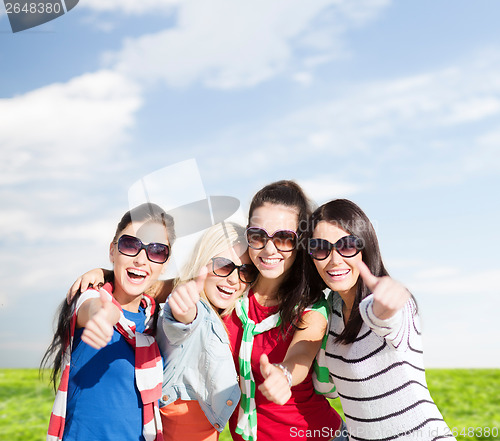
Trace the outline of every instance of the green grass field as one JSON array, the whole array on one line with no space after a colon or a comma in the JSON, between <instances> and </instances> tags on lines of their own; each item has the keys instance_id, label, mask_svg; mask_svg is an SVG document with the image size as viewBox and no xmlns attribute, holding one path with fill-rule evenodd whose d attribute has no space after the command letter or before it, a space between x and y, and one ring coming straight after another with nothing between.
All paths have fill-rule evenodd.
<instances>
[{"instance_id":1,"label":"green grass field","mask_svg":"<svg viewBox=\"0 0 500 441\"><path fill-rule=\"evenodd\" d=\"M499 398L500 384L500 369L452 369L428 369L427 374L428 385L432 395L450 428L458 434L457 440L500 440L500 402ZM0 441L41 441L45 439L46 430L54 396L52 389L48 385L48 374L44 380L39 379L38 371L34 369L0 369ZM220 441L228 441L232 439L226 427L221 437ZM339 400L333 400L332 405L342 414Z\"/></svg>"}]
</instances>

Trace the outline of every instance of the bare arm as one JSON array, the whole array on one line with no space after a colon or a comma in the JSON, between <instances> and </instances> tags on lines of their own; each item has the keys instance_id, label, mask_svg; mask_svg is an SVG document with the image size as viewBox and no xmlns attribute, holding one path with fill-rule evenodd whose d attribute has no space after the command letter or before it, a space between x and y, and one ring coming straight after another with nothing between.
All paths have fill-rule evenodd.
<instances>
[{"instance_id":1,"label":"bare arm","mask_svg":"<svg viewBox=\"0 0 500 441\"><path fill-rule=\"evenodd\" d=\"M69 304L78 291L83 292L90 288L94 288L97 289L105 283L105 280L109 280L112 276L113 272L109 270L101 268L97 268L89 271L77 278L69 290L66 296L67 302Z\"/></svg>"},{"instance_id":2,"label":"bare arm","mask_svg":"<svg viewBox=\"0 0 500 441\"><path fill-rule=\"evenodd\" d=\"M322 340L326 330L327 322L324 316L320 313L316 311L310 311L304 314L301 327L304 328L296 331L288 350L284 360L281 364L291 375L291 387L299 384L306 378L315 357L321 345ZM290 385L283 369L270 364L266 354L261 355L261 371L265 379L264 383L259 386L259 389L267 399L281 405L286 403L291 395Z\"/></svg>"}]
</instances>

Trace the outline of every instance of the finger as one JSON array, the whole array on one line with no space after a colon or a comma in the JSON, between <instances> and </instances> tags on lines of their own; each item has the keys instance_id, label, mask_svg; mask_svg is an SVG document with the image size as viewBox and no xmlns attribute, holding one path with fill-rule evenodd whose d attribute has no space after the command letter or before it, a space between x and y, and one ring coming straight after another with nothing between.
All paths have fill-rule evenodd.
<instances>
[{"instance_id":1,"label":"finger","mask_svg":"<svg viewBox=\"0 0 500 441\"><path fill-rule=\"evenodd\" d=\"M95 349L100 349L106 346L108 342L107 340L91 332L86 332L84 331L81 338L83 342L87 344Z\"/></svg>"},{"instance_id":2,"label":"finger","mask_svg":"<svg viewBox=\"0 0 500 441\"><path fill-rule=\"evenodd\" d=\"M103 310L100 313L96 314L90 322L92 325L92 331L96 334L100 336L106 340L110 340L113 333L113 327L106 318L106 314Z\"/></svg>"},{"instance_id":3,"label":"finger","mask_svg":"<svg viewBox=\"0 0 500 441\"><path fill-rule=\"evenodd\" d=\"M195 280L198 293L202 292L204 288L204 284L208 274L208 270L206 266L203 266L200 270Z\"/></svg>"},{"instance_id":4,"label":"finger","mask_svg":"<svg viewBox=\"0 0 500 441\"><path fill-rule=\"evenodd\" d=\"M174 317L179 314L182 314L182 312L178 306L176 301L175 300L171 295L168 299L168 304Z\"/></svg>"},{"instance_id":5,"label":"finger","mask_svg":"<svg viewBox=\"0 0 500 441\"><path fill-rule=\"evenodd\" d=\"M83 292L90 288L94 288L92 287L94 286L91 279L85 275L84 274L81 278L81 292Z\"/></svg>"},{"instance_id":6,"label":"finger","mask_svg":"<svg viewBox=\"0 0 500 441\"><path fill-rule=\"evenodd\" d=\"M101 322L98 318L92 320L88 322L82 334L82 341L97 349L104 347L111 340L112 334L112 328L110 329L107 323Z\"/></svg>"},{"instance_id":7,"label":"finger","mask_svg":"<svg viewBox=\"0 0 500 441\"><path fill-rule=\"evenodd\" d=\"M379 278L373 275L368 267L364 262L360 260L360 261L356 262L360 275L362 279L370 291L373 292L378 284L379 282Z\"/></svg>"},{"instance_id":8,"label":"finger","mask_svg":"<svg viewBox=\"0 0 500 441\"><path fill-rule=\"evenodd\" d=\"M260 358L260 364L261 374L263 375L264 379L268 378L271 373L272 369L272 364L270 364L267 354L263 353Z\"/></svg>"},{"instance_id":9,"label":"finger","mask_svg":"<svg viewBox=\"0 0 500 441\"><path fill-rule=\"evenodd\" d=\"M172 310L172 311L176 310L176 312L183 314L184 314L189 310L189 306L185 303L185 298L182 294L178 292L174 292L169 298L169 304Z\"/></svg>"},{"instance_id":10,"label":"finger","mask_svg":"<svg viewBox=\"0 0 500 441\"><path fill-rule=\"evenodd\" d=\"M82 341L90 346L95 349L100 349L106 346L107 342L102 338L94 334L93 332L85 330L82 334L82 338L81 336Z\"/></svg>"},{"instance_id":11,"label":"finger","mask_svg":"<svg viewBox=\"0 0 500 441\"><path fill-rule=\"evenodd\" d=\"M268 381L273 378L271 377L259 386L258 388L267 400L277 403L276 404L282 405L286 403L289 399L291 397L291 393L290 389L286 383L280 379L276 378L272 381Z\"/></svg>"},{"instance_id":12,"label":"finger","mask_svg":"<svg viewBox=\"0 0 500 441\"><path fill-rule=\"evenodd\" d=\"M187 307L191 308L195 307L196 304L200 298L200 293L198 281L189 281L185 286L185 294L183 298L185 302Z\"/></svg>"},{"instance_id":13,"label":"finger","mask_svg":"<svg viewBox=\"0 0 500 441\"><path fill-rule=\"evenodd\" d=\"M106 304L111 302L111 297L109 293L104 289L101 287L99 290L100 295L100 299L102 303L102 307L105 307Z\"/></svg>"},{"instance_id":14,"label":"finger","mask_svg":"<svg viewBox=\"0 0 500 441\"><path fill-rule=\"evenodd\" d=\"M72 299L76 294L80 288L82 279L80 276L73 284L69 290L66 296L67 303L70 304Z\"/></svg>"}]
</instances>

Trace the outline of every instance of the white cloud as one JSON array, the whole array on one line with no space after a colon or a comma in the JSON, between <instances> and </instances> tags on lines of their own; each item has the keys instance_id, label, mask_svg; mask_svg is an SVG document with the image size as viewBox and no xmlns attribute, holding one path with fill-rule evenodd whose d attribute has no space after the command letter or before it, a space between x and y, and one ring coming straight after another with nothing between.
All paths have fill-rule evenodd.
<instances>
[{"instance_id":1,"label":"white cloud","mask_svg":"<svg viewBox=\"0 0 500 441\"><path fill-rule=\"evenodd\" d=\"M260 125L247 125L225 129L203 144L193 147L192 155L202 159L205 177L215 180L220 179L219 167L223 160L226 179L244 179L257 174L268 181L285 177L287 170L302 170L313 166L316 174L331 177L332 186L314 185L311 194L323 194L321 188L339 188L339 194L349 195L362 190L374 191L397 180L400 189L411 189L450 185L482 173L500 170L500 134L492 117L497 110L495 103L500 100L500 53L490 52L486 55L468 56L466 63L422 74L378 82L362 83L331 93L323 100ZM464 109L478 103L478 110L460 113L456 109ZM279 168L271 158L281 158ZM357 183L354 187L351 183L353 175ZM323 195L325 201L331 195Z\"/></svg>"},{"instance_id":2,"label":"white cloud","mask_svg":"<svg viewBox=\"0 0 500 441\"><path fill-rule=\"evenodd\" d=\"M298 182L303 188L306 194L313 196L316 203L320 204L336 198L342 198L349 197L354 194L359 192L363 189L359 184L351 183L342 181L335 177L322 175L308 179L299 179Z\"/></svg>"},{"instance_id":3,"label":"white cloud","mask_svg":"<svg viewBox=\"0 0 500 441\"><path fill-rule=\"evenodd\" d=\"M133 0L108 0L104 1L100 0L84 0L79 3L79 7L88 8L98 12L120 12L128 14L153 14L162 11L170 12L172 8L180 3L180 0L143 0L139 1Z\"/></svg>"},{"instance_id":4,"label":"white cloud","mask_svg":"<svg viewBox=\"0 0 500 441\"><path fill-rule=\"evenodd\" d=\"M0 165L0 184L12 184L35 180L39 177L57 179L64 178L69 179L77 177L85 167L94 165L97 159L104 160L118 145L126 140L126 132L134 125L134 114L141 105L140 92L136 84L117 73L105 70L80 76L66 83L54 84L11 98L0 100L0 115L3 125L0 135L0 144L2 152L2 161Z\"/></svg>"},{"instance_id":5,"label":"white cloud","mask_svg":"<svg viewBox=\"0 0 500 441\"><path fill-rule=\"evenodd\" d=\"M292 75L292 79L298 83L304 85L304 86L308 86L312 83L314 79L312 74L309 72L298 72Z\"/></svg>"},{"instance_id":6,"label":"white cloud","mask_svg":"<svg viewBox=\"0 0 500 441\"><path fill-rule=\"evenodd\" d=\"M350 27L359 25L376 16L390 2L367 0L314 0L306 2L299 0L255 1L216 0L209 2L202 0L186 0L180 4L177 13L177 27L126 41L123 49L118 54L108 54L108 61L116 65L119 71L129 76L146 81L162 80L172 87L186 86L199 81L207 87L226 89L253 86L282 73L296 65L304 64L314 56L316 60L328 60L338 52L340 34ZM308 54L302 61L297 49L309 48Z\"/></svg>"},{"instance_id":7,"label":"white cloud","mask_svg":"<svg viewBox=\"0 0 500 441\"><path fill-rule=\"evenodd\" d=\"M450 114L443 120L452 126L464 122L469 122L483 119L489 116L497 114L500 112L500 99L489 97L485 97L481 98L474 98L453 104L450 108Z\"/></svg>"},{"instance_id":8,"label":"white cloud","mask_svg":"<svg viewBox=\"0 0 500 441\"><path fill-rule=\"evenodd\" d=\"M430 270L423 270L416 272L408 283L408 287L413 292L431 296L453 296L462 295L479 296L485 293L496 296L500 295L500 270L496 269L487 269L482 271L450 267L437 267Z\"/></svg>"}]
</instances>

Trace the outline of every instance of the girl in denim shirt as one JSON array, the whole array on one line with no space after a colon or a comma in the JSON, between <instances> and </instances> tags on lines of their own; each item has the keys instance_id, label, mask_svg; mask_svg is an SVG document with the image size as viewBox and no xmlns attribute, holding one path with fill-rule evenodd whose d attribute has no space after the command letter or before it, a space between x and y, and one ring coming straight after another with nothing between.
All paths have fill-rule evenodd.
<instances>
[{"instance_id":1,"label":"girl in denim shirt","mask_svg":"<svg viewBox=\"0 0 500 441\"><path fill-rule=\"evenodd\" d=\"M240 400L240 391L226 328L220 318L232 312L235 301L257 277L257 270L248 257L243 227L232 223L221 223L212 227L204 234L194 251L191 261L181 274L159 317L157 340L164 359L163 391L160 402L165 440L216 440Z\"/></svg>"}]
</instances>

